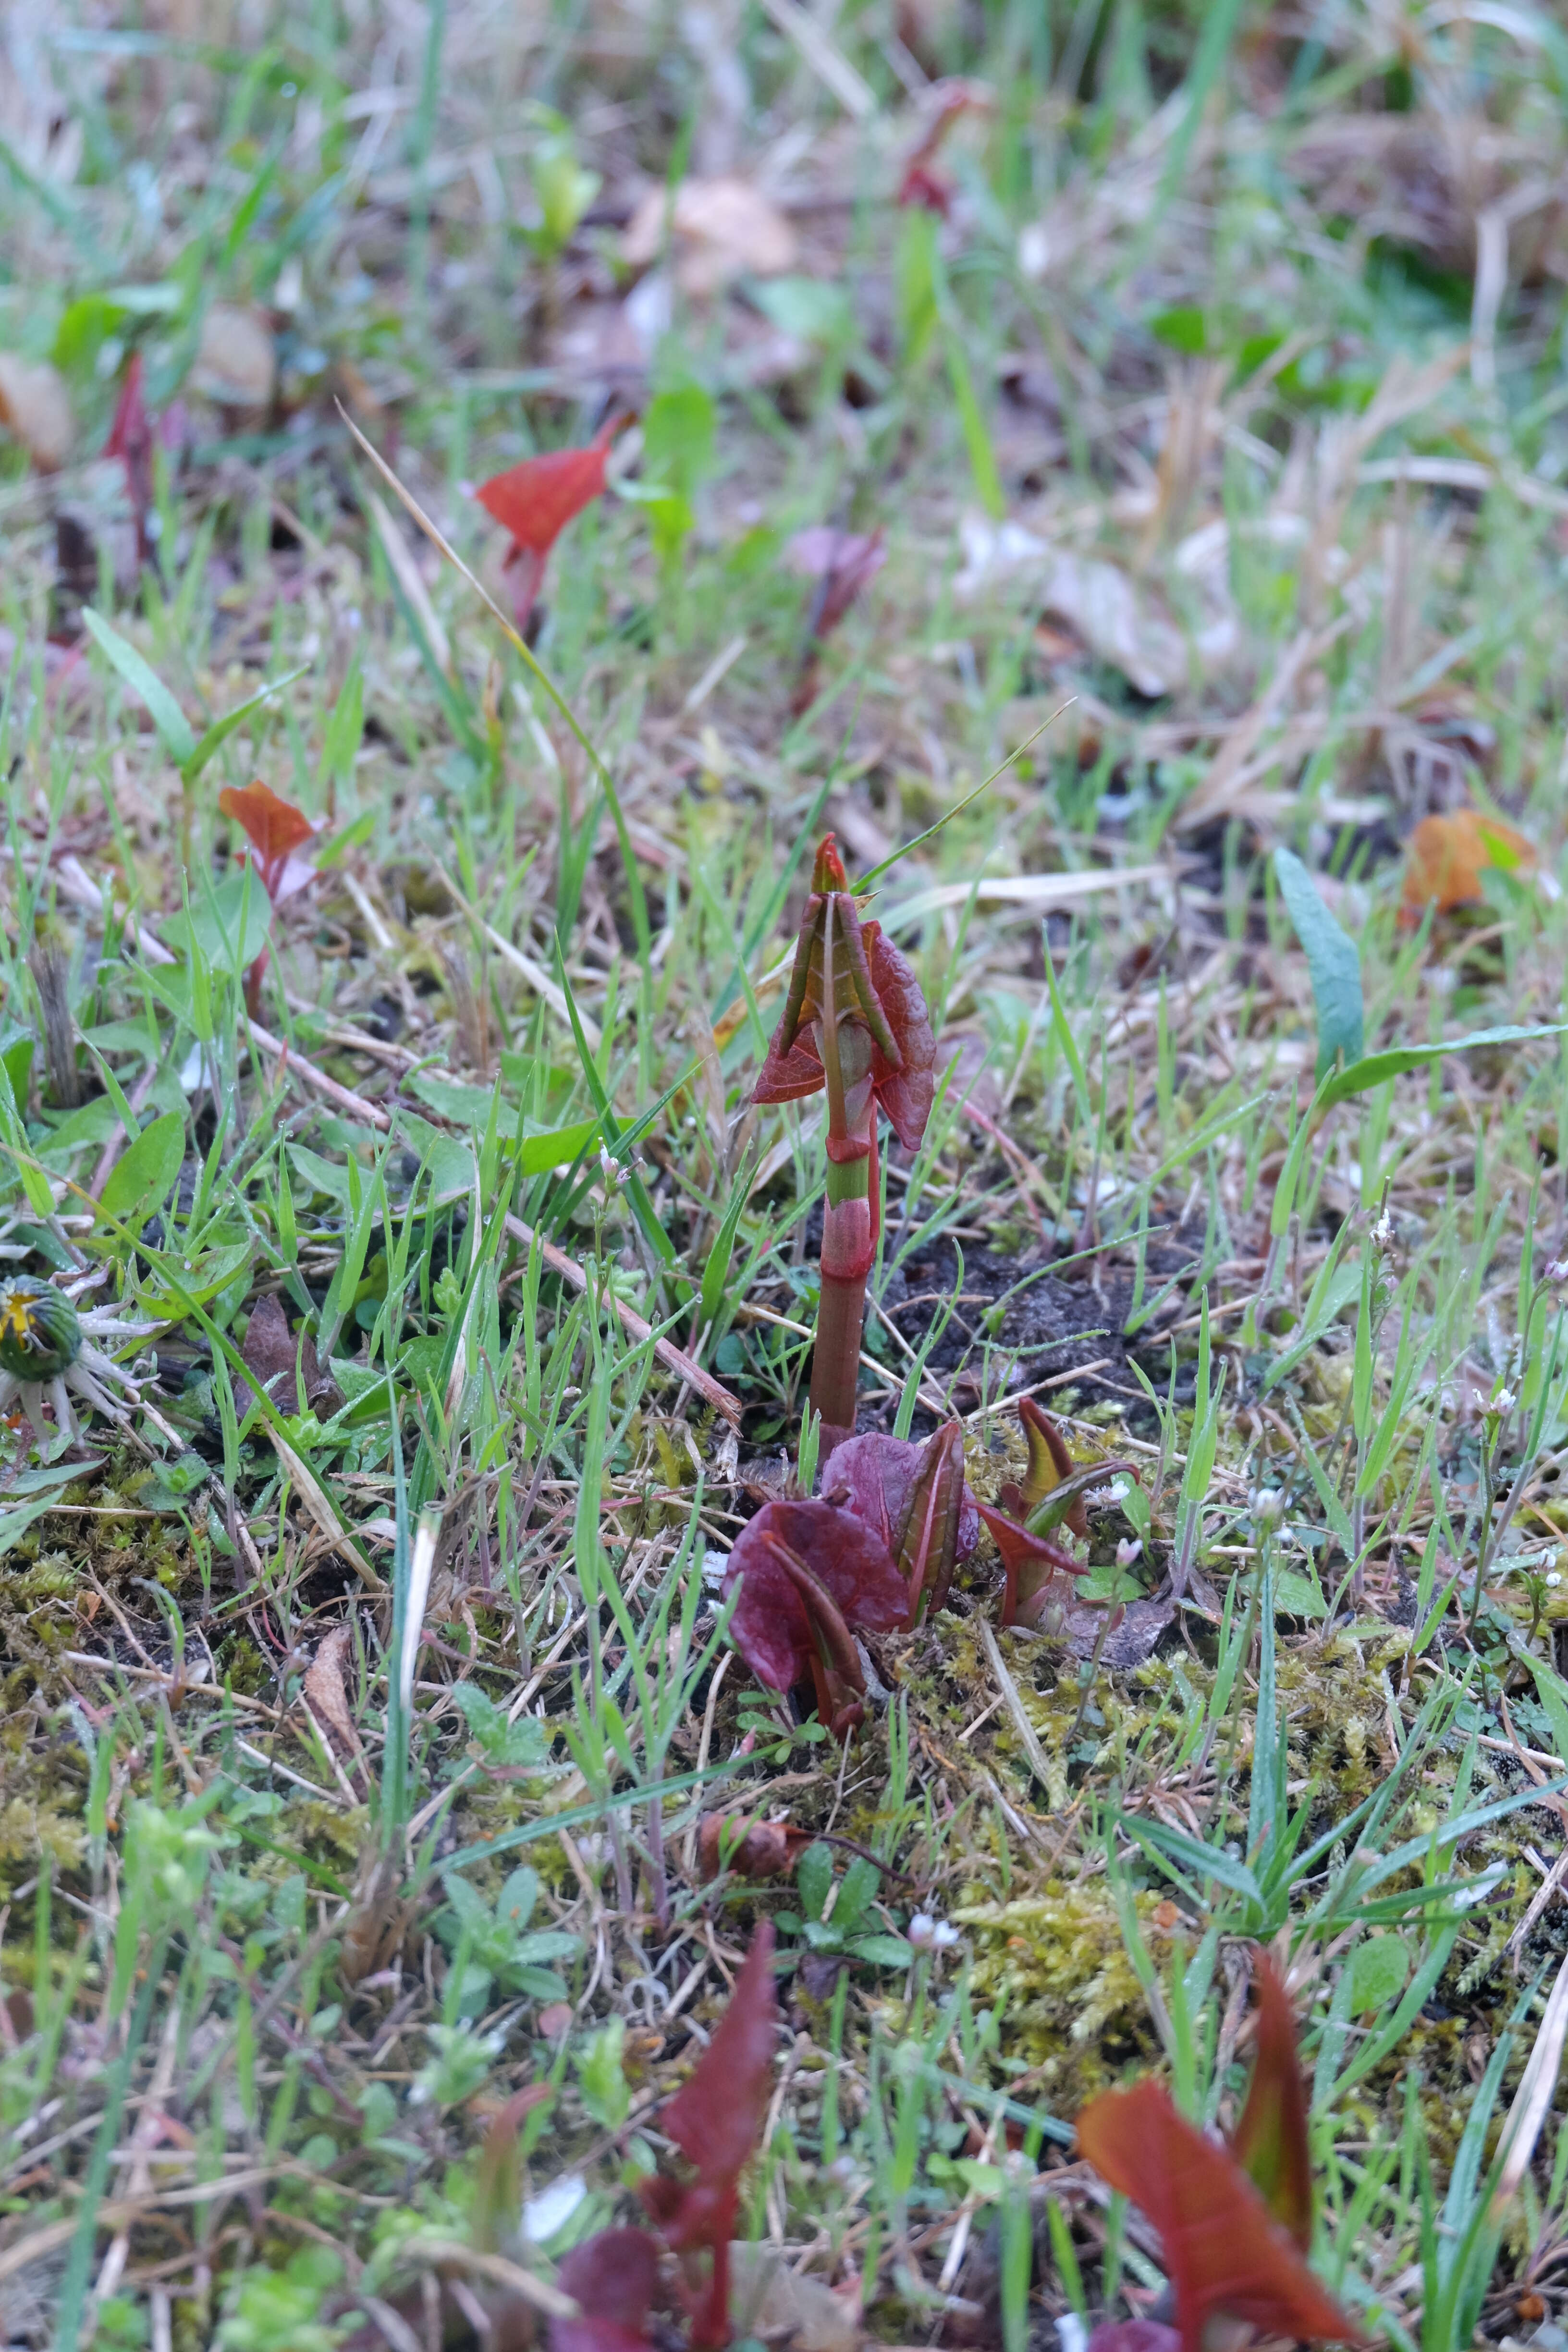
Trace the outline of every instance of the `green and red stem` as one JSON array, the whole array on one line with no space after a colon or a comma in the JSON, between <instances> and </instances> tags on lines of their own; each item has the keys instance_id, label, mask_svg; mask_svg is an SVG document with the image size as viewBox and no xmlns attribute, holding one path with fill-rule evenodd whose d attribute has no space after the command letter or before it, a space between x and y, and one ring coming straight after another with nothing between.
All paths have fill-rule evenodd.
<instances>
[{"instance_id":1,"label":"green and red stem","mask_svg":"<svg viewBox=\"0 0 1568 2352\"><path fill-rule=\"evenodd\" d=\"M879 1215L879 1187L873 1111L869 1146L854 1158L835 1159L830 1133L821 1263L821 1286L810 1391L810 1402L822 1420L818 1465L825 1465L835 1447L854 1434L866 1286L875 1257Z\"/></svg>"}]
</instances>

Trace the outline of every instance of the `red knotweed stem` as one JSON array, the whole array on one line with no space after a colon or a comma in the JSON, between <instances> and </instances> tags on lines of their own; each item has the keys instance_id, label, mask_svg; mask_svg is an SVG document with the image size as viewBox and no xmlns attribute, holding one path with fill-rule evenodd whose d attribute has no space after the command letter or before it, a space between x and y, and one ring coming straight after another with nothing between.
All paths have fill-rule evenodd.
<instances>
[{"instance_id":1,"label":"red knotweed stem","mask_svg":"<svg viewBox=\"0 0 1568 2352\"><path fill-rule=\"evenodd\" d=\"M880 1195L874 1127L869 1145L861 1157L828 1160L821 1262L821 1288L809 1400L822 1421L818 1467L825 1465L834 1448L853 1434L867 1279L875 1258Z\"/></svg>"}]
</instances>

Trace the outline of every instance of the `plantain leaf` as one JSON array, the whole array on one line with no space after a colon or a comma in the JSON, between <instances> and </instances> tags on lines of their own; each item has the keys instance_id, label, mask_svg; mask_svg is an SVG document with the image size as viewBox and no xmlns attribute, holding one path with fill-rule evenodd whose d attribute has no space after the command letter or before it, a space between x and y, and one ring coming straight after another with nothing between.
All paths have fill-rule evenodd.
<instances>
[{"instance_id":1,"label":"plantain leaf","mask_svg":"<svg viewBox=\"0 0 1568 2352\"><path fill-rule=\"evenodd\" d=\"M1314 998L1318 1034L1317 1076L1321 1080L1342 1056L1346 1066L1360 1062L1364 1045L1363 1008L1358 950L1329 911L1303 863L1286 848L1275 850L1275 869L1283 898L1308 960Z\"/></svg>"}]
</instances>

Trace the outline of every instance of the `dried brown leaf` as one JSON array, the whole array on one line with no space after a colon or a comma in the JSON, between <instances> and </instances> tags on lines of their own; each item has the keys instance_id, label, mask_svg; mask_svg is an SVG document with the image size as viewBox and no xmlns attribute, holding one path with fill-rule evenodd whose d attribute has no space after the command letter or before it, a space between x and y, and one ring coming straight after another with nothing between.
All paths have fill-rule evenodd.
<instances>
[{"instance_id":1,"label":"dried brown leaf","mask_svg":"<svg viewBox=\"0 0 1568 2352\"><path fill-rule=\"evenodd\" d=\"M314 1717L331 1731L345 1756L359 1754L361 1744L347 1695L343 1669L352 1651L352 1634L346 1624L334 1627L321 1642L303 1677L304 1696Z\"/></svg>"},{"instance_id":2,"label":"dried brown leaf","mask_svg":"<svg viewBox=\"0 0 1568 2352\"><path fill-rule=\"evenodd\" d=\"M0 424L22 443L38 472L54 472L65 464L71 452L75 426L66 385L55 368L47 362L30 362L11 352L0 352Z\"/></svg>"}]
</instances>

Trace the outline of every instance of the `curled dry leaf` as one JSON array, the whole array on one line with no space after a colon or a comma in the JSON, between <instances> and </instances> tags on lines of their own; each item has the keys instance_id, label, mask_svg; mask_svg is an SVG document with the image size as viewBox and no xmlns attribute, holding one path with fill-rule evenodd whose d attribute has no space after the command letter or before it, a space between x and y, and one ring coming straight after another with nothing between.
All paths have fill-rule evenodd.
<instances>
[{"instance_id":1,"label":"curled dry leaf","mask_svg":"<svg viewBox=\"0 0 1568 2352\"><path fill-rule=\"evenodd\" d=\"M1449 814L1426 816L1416 824L1410 838L1401 895L1400 921L1409 928L1417 924L1429 903L1441 914L1484 899L1483 876L1489 869L1531 873L1539 864L1536 846L1509 823L1468 806Z\"/></svg>"},{"instance_id":2,"label":"curled dry leaf","mask_svg":"<svg viewBox=\"0 0 1568 2352\"><path fill-rule=\"evenodd\" d=\"M360 1752L361 1743L347 1696L343 1671L352 1653L352 1633L346 1625L338 1625L326 1635L306 1670L303 1680L304 1694L312 1714L328 1727L342 1754L353 1757Z\"/></svg>"},{"instance_id":3,"label":"curled dry leaf","mask_svg":"<svg viewBox=\"0 0 1568 2352\"><path fill-rule=\"evenodd\" d=\"M826 2282L794 2270L782 2251L767 2244L738 2242L731 2247L737 2334L764 2342L787 2344L793 2352L854 2352L861 2338L854 2310Z\"/></svg>"},{"instance_id":4,"label":"curled dry leaf","mask_svg":"<svg viewBox=\"0 0 1568 2352\"><path fill-rule=\"evenodd\" d=\"M709 1812L700 1817L698 1837L699 1875L706 1885L728 1869L737 1876L754 1880L781 1875L790 1868L798 1851L811 1841L811 1834L784 1822L751 1820L739 1813Z\"/></svg>"},{"instance_id":5,"label":"curled dry leaf","mask_svg":"<svg viewBox=\"0 0 1568 2352\"><path fill-rule=\"evenodd\" d=\"M736 176L685 179L671 203L665 187L651 188L639 202L622 240L622 258L634 268L645 268L660 257L668 235L673 249L677 280L685 293L699 297L714 294L743 274L773 277L795 268L798 248L794 228L780 209L752 184Z\"/></svg>"},{"instance_id":6,"label":"curled dry leaf","mask_svg":"<svg viewBox=\"0 0 1568 2352\"><path fill-rule=\"evenodd\" d=\"M58 470L69 457L74 436L74 423L66 385L56 369L47 362L32 362L10 352L0 352L0 425L22 443L37 470L47 473Z\"/></svg>"},{"instance_id":7,"label":"curled dry leaf","mask_svg":"<svg viewBox=\"0 0 1568 2352\"><path fill-rule=\"evenodd\" d=\"M252 1310L241 1351L253 1382L264 1391L279 1411L288 1416L324 1409L331 1412L341 1400L335 1381L319 1365L314 1339L308 1332L298 1337L290 1330L282 1303L275 1294L266 1294ZM254 1401L254 1390L242 1382L244 1408Z\"/></svg>"},{"instance_id":8,"label":"curled dry leaf","mask_svg":"<svg viewBox=\"0 0 1568 2352\"><path fill-rule=\"evenodd\" d=\"M247 409L269 406L276 383L276 351L271 327L264 312L227 303L214 303L206 311L190 378L192 388L221 406Z\"/></svg>"},{"instance_id":9,"label":"curled dry leaf","mask_svg":"<svg viewBox=\"0 0 1568 2352\"><path fill-rule=\"evenodd\" d=\"M1118 565L1058 549L1016 523L971 515L959 526L965 564L953 581L955 594L967 599L1012 576L1026 583L1041 613L1067 625L1089 652L1121 671L1139 693L1152 698L1165 696L1186 683L1203 644L1190 647L1182 633Z\"/></svg>"}]
</instances>

